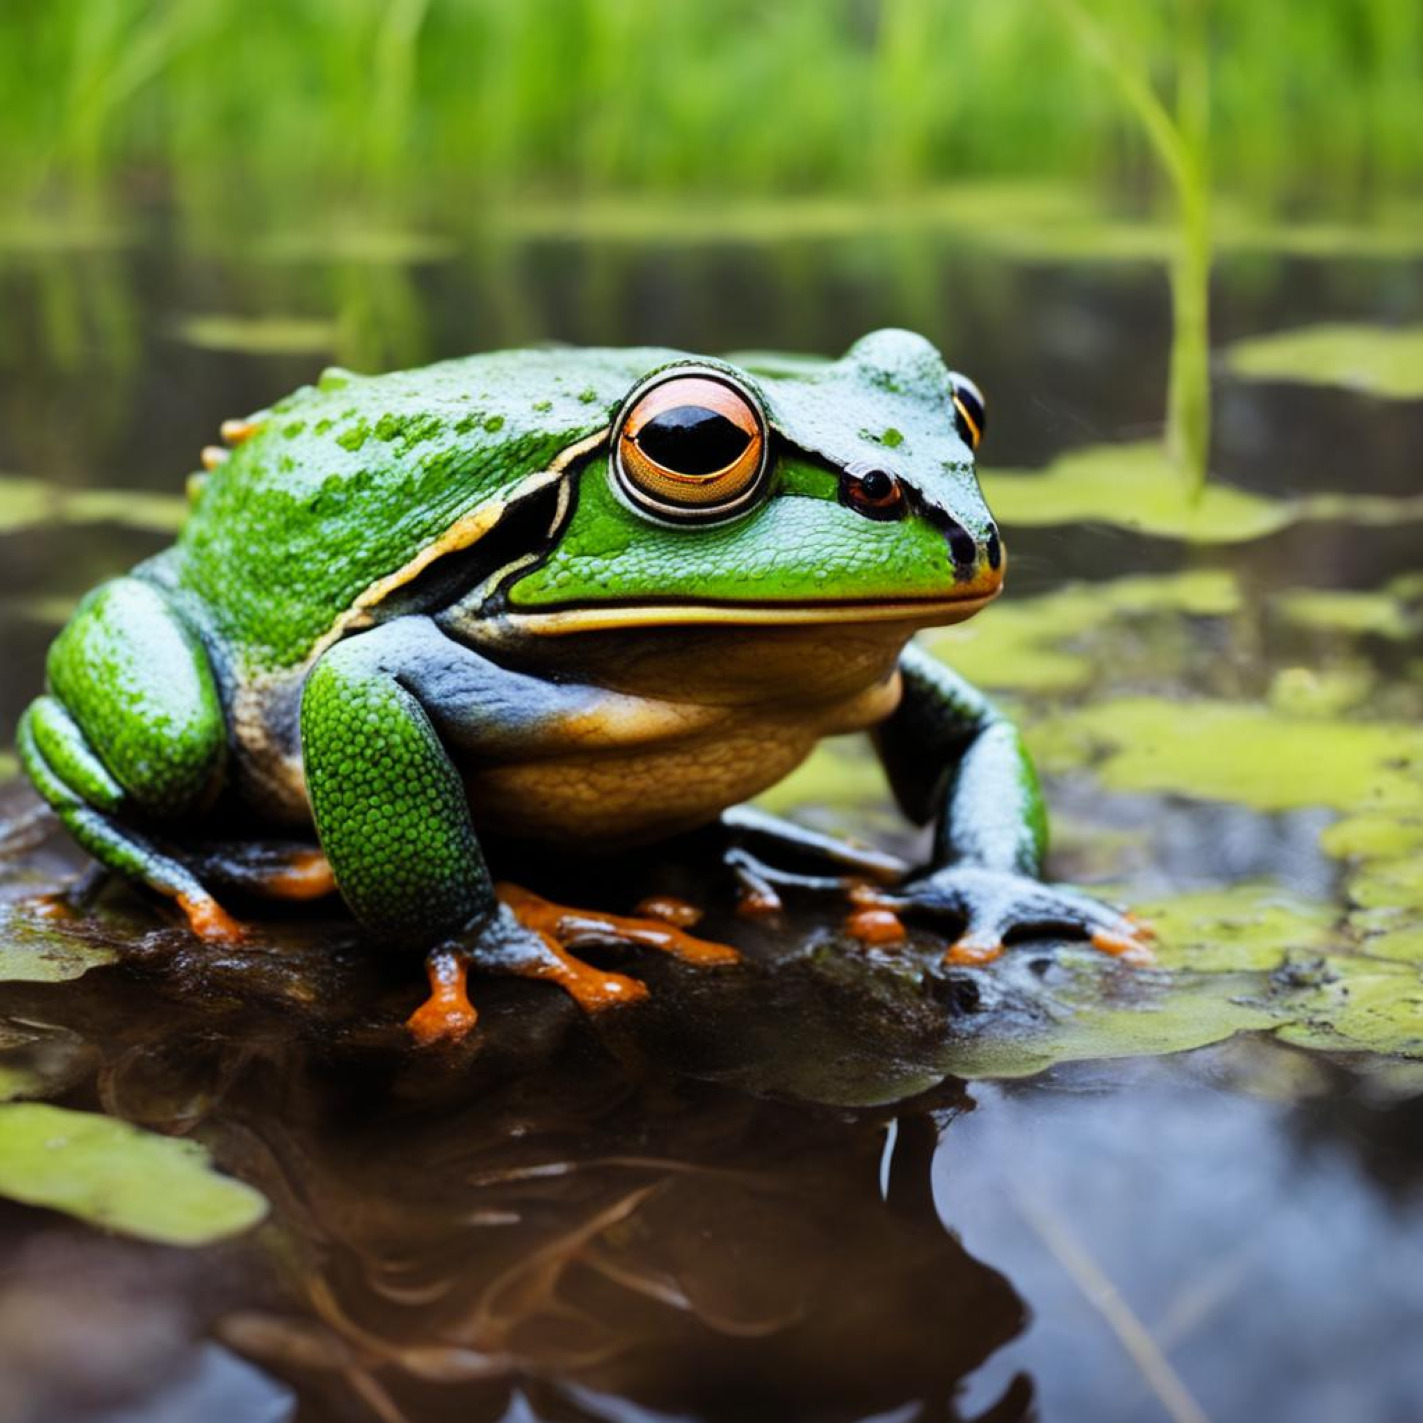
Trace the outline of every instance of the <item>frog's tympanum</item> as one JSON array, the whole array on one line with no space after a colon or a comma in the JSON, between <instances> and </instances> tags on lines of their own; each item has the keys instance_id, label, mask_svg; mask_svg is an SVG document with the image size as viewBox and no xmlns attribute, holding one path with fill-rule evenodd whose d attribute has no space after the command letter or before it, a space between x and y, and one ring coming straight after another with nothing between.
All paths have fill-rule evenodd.
<instances>
[{"instance_id":1,"label":"frog's tympanum","mask_svg":"<svg viewBox=\"0 0 1423 1423\"><path fill-rule=\"evenodd\" d=\"M413 1023L423 1038L460 1033L474 1020L463 991L469 956L558 982L590 1008L639 996L642 984L580 963L567 947L597 931L712 963L736 957L666 919L616 919L567 911L491 878L482 846L520 840L582 856L641 844L707 824L789 773L823 736L870 728L896 796L910 819L935 823L932 862L879 901L952 918L959 961L992 958L1006 933L1054 926L1116 951L1137 948L1134 923L1077 892L1039 883L1047 833L1039 792L1018 732L976 691L909 642L916 630L969 618L1000 592L1006 556L973 471L985 414L980 394L920 336L892 329L867 335L836 363L759 356L729 362L658 349L535 350L484 355L372 378L336 370L248 420L229 422L193 484L192 510L175 546L87 595L48 653L48 690L26 710L18 741L30 777L76 839L104 865L177 901L197 934L218 940L239 932L212 892L229 880L298 898L336 889L377 941L429 950L434 997ZM215 826L252 825L272 848L232 860L198 847ZM320 850L278 849L314 827Z\"/></svg>"}]
</instances>

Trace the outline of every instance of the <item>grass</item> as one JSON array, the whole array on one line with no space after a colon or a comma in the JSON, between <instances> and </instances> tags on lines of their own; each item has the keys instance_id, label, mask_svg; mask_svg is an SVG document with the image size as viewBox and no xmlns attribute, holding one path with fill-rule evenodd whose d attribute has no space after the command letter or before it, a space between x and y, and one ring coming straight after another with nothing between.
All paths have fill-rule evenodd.
<instances>
[{"instance_id":1,"label":"grass","mask_svg":"<svg viewBox=\"0 0 1423 1423\"><path fill-rule=\"evenodd\" d=\"M168 188L189 223L207 231L354 202L400 208L414 224L436 211L478 214L511 199L617 191L740 195L840 193L873 202L972 177L1050 174L1107 186L1153 184L1149 137L1118 102L1090 56L1065 41L1057 9L1034 0L728 0L670 6L650 0L235 0L158 4L145 0L19 0L0 9L0 177L29 204L108 196L137 176ZM1080 9L1151 77L1175 77L1182 132L1210 127L1215 182L1260 204L1350 211L1423 176L1423 130L1415 98L1423 84L1423 10L1410 0L1341 0L1322 6L1279 0L1213 0L1209 56L1191 36L1204 34L1202 0L1085 0ZM1208 57L1210 93L1191 96Z\"/></svg>"}]
</instances>

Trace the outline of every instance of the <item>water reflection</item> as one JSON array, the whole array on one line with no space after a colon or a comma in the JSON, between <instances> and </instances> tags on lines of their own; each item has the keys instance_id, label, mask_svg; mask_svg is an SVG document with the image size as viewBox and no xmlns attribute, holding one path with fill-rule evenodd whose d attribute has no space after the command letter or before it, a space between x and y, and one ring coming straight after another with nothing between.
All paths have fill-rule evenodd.
<instances>
[{"instance_id":1,"label":"water reflection","mask_svg":"<svg viewBox=\"0 0 1423 1423\"><path fill-rule=\"evenodd\" d=\"M613 1062L573 1058L434 1113L413 1102L303 1101L295 1114L326 1113L325 1129L275 1132L269 1112L247 1118L247 1173L282 1203L283 1220L269 1243L300 1306L234 1312L218 1328L229 1344L310 1392L363 1400L378 1417L502 1418L518 1391L544 1416L585 1417L579 1397L619 1398L658 1414L720 1420L803 1418L857 1419L914 1405L911 1416L951 1419L957 1383L1024 1326L1023 1308L1006 1279L965 1252L937 1220L928 1181L937 1125L926 1109L897 1123L890 1151L883 1119L803 1109L657 1076L631 1076ZM1010 1382L1003 1400L975 1417L1024 1417L1026 1389ZM940 1116L962 1109L963 1099L946 1093Z\"/></svg>"}]
</instances>

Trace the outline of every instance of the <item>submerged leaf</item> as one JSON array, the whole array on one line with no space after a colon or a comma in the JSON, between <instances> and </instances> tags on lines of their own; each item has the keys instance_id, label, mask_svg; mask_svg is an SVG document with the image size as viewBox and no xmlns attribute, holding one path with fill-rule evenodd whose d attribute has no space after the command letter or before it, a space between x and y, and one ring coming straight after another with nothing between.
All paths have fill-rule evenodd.
<instances>
[{"instance_id":1,"label":"submerged leaf","mask_svg":"<svg viewBox=\"0 0 1423 1423\"><path fill-rule=\"evenodd\" d=\"M87 922L43 917L24 904L0 904L0 982L59 982L78 978L90 969L114 962L117 956L112 945L83 931Z\"/></svg>"},{"instance_id":2,"label":"submerged leaf","mask_svg":"<svg viewBox=\"0 0 1423 1423\"><path fill-rule=\"evenodd\" d=\"M266 1199L251 1186L213 1171L207 1151L195 1142L154 1135L112 1118L39 1103L13 1103L0 1106L0 1194L23 1203L63 1211L97 1226L152 1241L178 1245L201 1245L239 1233L259 1222L267 1212Z\"/></svg>"}]
</instances>

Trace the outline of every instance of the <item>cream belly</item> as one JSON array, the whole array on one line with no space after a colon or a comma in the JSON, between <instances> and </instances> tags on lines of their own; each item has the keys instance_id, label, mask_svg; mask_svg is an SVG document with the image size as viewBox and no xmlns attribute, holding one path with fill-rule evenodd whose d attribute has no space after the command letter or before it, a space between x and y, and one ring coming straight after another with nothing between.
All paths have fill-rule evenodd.
<instances>
[{"instance_id":1,"label":"cream belly","mask_svg":"<svg viewBox=\"0 0 1423 1423\"><path fill-rule=\"evenodd\" d=\"M795 769L822 737L860 730L880 722L896 708L902 691L895 664L913 626L884 624L816 629L681 629L557 640L555 670L573 682L601 687L608 694L583 713L542 727L515 755L452 751L464 780L476 831L587 849L617 850L711 823L725 808L757 795ZM296 727L302 673L234 698L235 778L240 792L269 818L297 826L311 823ZM531 670L545 666L546 642L527 660Z\"/></svg>"},{"instance_id":2,"label":"cream belly","mask_svg":"<svg viewBox=\"0 0 1423 1423\"><path fill-rule=\"evenodd\" d=\"M725 808L754 796L792 771L812 749L815 739L783 728L747 728L702 741L691 741L661 749L591 754L489 768L469 775L466 782L476 829L545 843L614 850L663 838L710 822Z\"/></svg>"}]
</instances>

